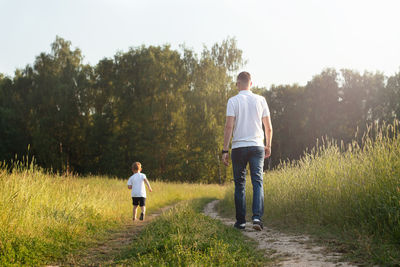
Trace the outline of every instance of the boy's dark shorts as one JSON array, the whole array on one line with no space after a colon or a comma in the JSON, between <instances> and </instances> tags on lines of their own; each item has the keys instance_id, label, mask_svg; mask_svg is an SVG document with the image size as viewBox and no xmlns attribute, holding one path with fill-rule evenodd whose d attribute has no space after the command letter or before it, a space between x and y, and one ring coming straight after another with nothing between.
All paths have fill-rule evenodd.
<instances>
[{"instance_id":1,"label":"boy's dark shorts","mask_svg":"<svg viewBox=\"0 0 400 267\"><path fill-rule=\"evenodd\" d=\"M132 197L132 201L134 206L138 206L139 205L141 207L145 206L145 204L146 198L142 197Z\"/></svg>"}]
</instances>

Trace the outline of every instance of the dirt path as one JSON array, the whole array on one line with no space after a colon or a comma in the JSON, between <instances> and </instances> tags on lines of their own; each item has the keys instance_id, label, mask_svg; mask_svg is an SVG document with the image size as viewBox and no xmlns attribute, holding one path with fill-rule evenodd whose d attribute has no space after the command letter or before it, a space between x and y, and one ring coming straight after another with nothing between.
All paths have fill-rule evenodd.
<instances>
[{"instance_id":1,"label":"dirt path","mask_svg":"<svg viewBox=\"0 0 400 267\"><path fill-rule=\"evenodd\" d=\"M154 220L158 216L172 208L174 205L164 207L157 211L151 214L147 215L144 221L137 220L125 225L122 230L114 233L108 238L99 242L94 246L85 251L82 251L79 255L68 258L66 263L60 264L63 266L108 266L113 264L116 257L127 247L132 243L134 239L140 232L143 228ZM138 210L139 214L140 214L140 209ZM60 266L60 265L52 265L55 266Z\"/></svg>"},{"instance_id":2,"label":"dirt path","mask_svg":"<svg viewBox=\"0 0 400 267\"><path fill-rule=\"evenodd\" d=\"M341 254L337 253L328 252L326 248L313 244L311 239L304 235L288 235L266 227L261 231L255 231L247 224L246 229L242 230L245 235L257 241L260 249L268 250L270 255L277 256L283 260L279 262L278 266L298 266L305 267L322 266L326 267L337 266L356 266L345 262L339 262ZM207 215L213 218L221 220L225 225L233 226L235 220L220 217L215 210L215 207L219 200L215 200L206 205L204 212Z\"/></svg>"}]
</instances>

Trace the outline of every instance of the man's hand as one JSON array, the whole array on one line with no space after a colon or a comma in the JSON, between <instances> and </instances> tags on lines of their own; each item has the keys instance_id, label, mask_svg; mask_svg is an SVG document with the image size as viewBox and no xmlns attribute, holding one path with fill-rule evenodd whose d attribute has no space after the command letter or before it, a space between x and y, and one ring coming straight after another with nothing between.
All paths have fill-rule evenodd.
<instances>
[{"instance_id":1,"label":"man's hand","mask_svg":"<svg viewBox=\"0 0 400 267\"><path fill-rule=\"evenodd\" d=\"M270 157L271 153L271 149L272 137L273 134L271 121L269 116L265 117L263 117L262 120L264 126L265 132L265 137L266 145L264 149L265 149L265 158L266 158Z\"/></svg>"},{"instance_id":2,"label":"man's hand","mask_svg":"<svg viewBox=\"0 0 400 267\"><path fill-rule=\"evenodd\" d=\"M152 192L153 191L150 187L149 191Z\"/></svg>"},{"instance_id":3,"label":"man's hand","mask_svg":"<svg viewBox=\"0 0 400 267\"><path fill-rule=\"evenodd\" d=\"M271 153L271 147L269 146L265 146L264 150L265 148L265 158L266 158L270 157Z\"/></svg>"},{"instance_id":4,"label":"man's hand","mask_svg":"<svg viewBox=\"0 0 400 267\"><path fill-rule=\"evenodd\" d=\"M235 122L235 117L231 116L227 116L226 118L226 122L224 132L224 139L223 150L228 151L229 149L230 138L231 138ZM222 156L222 160L225 166L228 166L229 164L229 153L223 153Z\"/></svg>"},{"instance_id":5,"label":"man's hand","mask_svg":"<svg viewBox=\"0 0 400 267\"><path fill-rule=\"evenodd\" d=\"M225 166L228 166L229 164L229 153L225 153L223 154L222 155L222 160Z\"/></svg>"}]
</instances>

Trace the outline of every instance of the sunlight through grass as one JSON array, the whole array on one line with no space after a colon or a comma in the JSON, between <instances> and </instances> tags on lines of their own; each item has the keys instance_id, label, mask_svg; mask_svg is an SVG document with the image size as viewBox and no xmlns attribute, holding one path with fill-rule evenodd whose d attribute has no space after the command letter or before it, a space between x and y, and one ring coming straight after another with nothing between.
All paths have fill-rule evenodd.
<instances>
[{"instance_id":1,"label":"sunlight through grass","mask_svg":"<svg viewBox=\"0 0 400 267\"><path fill-rule=\"evenodd\" d=\"M279 169L266 174L264 180L265 208L264 220L268 223L273 223L283 228L294 228L304 226L317 231L333 231L337 236L342 235L356 248L351 252L362 257L371 257L375 262L383 264L400 264L400 149L399 122L393 124L371 127L360 144L353 142L347 148L332 141L324 141L318 148L303 156L300 161L281 165ZM234 214L233 187L230 188L221 204L227 213ZM251 187L248 182L247 196L248 211L251 211Z\"/></svg>"},{"instance_id":2,"label":"sunlight through grass","mask_svg":"<svg viewBox=\"0 0 400 267\"><path fill-rule=\"evenodd\" d=\"M75 250L88 244L99 236L107 234L108 230L117 228L131 219L132 211L130 192L127 188L125 180L111 179L104 177L65 177L46 174L33 168L8 173L3 167L0 171L0 264L40 264L64 257ZM213 198L221 198L226 188L216 185L187 184L152 182L153 192L148 194L147 208L149 213L163 206L185 200L204 197Z\"/></svg>"}]
</instances>

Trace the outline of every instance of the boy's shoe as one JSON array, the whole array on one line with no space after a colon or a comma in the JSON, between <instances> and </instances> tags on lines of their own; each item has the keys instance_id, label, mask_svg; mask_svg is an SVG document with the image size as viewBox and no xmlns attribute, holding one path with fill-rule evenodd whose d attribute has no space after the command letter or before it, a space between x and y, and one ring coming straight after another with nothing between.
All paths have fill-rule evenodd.
<instances>
[{"instance_id":1,"label":"boy's shoe","mask_svg":"<svg viewBox=\"0 0 400 267\"><path fill-rule=\"evenodd\" d=\"M263 228L263 223L258 219L254 219L253 222L253 229L258 230L256 231L261 231Z\"/></svg>"},{"instance_id":2,"label":"boy's shoe","mask_svg":"<svg viewBox=\"0 0 400 267\"><path fill-rule=\"evenodd\" d=\"M234 228L241 230L245 229L245 225L247 224L243 223L241 224L237 222L234 224Z\"/></svg>"},{"instance_id":3,"label":"boy's shoe","mask_svg":"<svg viewBox=\"0 0 400 267\"><path fill-rule=\"evenodd\" d=\"M141 213L139 220L143 221L144 219L144 215L145 214Z\"/></svg>"}]
</instances>

